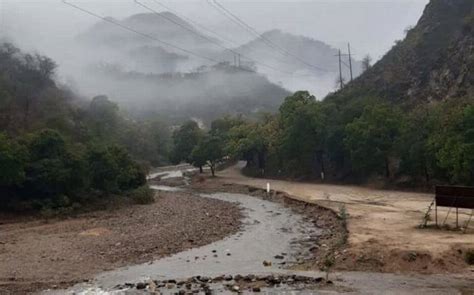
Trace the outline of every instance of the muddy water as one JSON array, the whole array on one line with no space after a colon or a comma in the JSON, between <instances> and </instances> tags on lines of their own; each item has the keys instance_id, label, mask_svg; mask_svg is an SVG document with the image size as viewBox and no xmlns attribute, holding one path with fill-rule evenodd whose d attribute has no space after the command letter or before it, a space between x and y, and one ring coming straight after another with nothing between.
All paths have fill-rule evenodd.
<instances>
[{"instance_id":1,"label":"muddy water","mask_svg":"<svg viewBox=\"0 0 474 295\"><path fill-rule=\"evenodd\" d=\"M215 276L225 274L255 274L282 271L283 265L294 263L305 255L305 250L298 241L313 238L319 235L320 230L314 227L312 223L305 221L301 215L296 215L289 209L279 204L240 194L219 193L199 196L238 203L243 210L245 216L242 231L223 240L201 247L188 250L153 262L127 267L104 273L96 277L92 284L76 286L71 291L84 294L97 293L112 289L115 285L131 282L145 281L149 279L168 279L185 278L197 275L206 276ZM271 262L271 266L264 266L263 261ZM164 187L155 188L169 190L176 188ZM275 258L276 255L283 256Z\"/></svg>"},{"instance_id":2,"label":"muddy water","mask_svg":"<svg viewBox=\"0 0 474 295\"><path fill-rule=\"evenodd\" d=\"M321 276L322 272L296 272L283 269L282 263L289 264L304 257L306 249L298 242L316 237L320 231L297 214L279 204L266 201L250 196L238 194L219 193L215 194L195 196L213 198L238 203L242 208L246 217L241 232L215 243L183 252L149 263L122 268L99 275L90 283L77 285L66 291L55 292L55 294L136 294L137 290L115 290L114 286L128 282L135 283L152 279L162 280L167 279L182 279L198 275L211 277L226 274L246 274L293 273L308 276ZM268 294L338 294L342 293L361 294L474 294L474 276L434 275L406 275L358 272L341 272L330 275L336 287L317 290L303 289L296 290L287 286L282 286L277 289L261 290ZM153 186L157 190L175 191L185 189L165 186ZM231 293L225 289L217 287L218 293ZM271 266L266 267L262 264L264 260L272 262ZM276 259L274 255L282 255L285 259Z\"/></svg>"},{"instance_id":3,"label":"muddy water","mask_svg":"<svg viewBox=\"0 0 474 295\"><path fill-rule=\"evenodd\" d=\"M150 185L149 187L154 190L161 191L174 192L183 191L186 189L179 187L175 187L160 185Z\"/></svg>"}]
</instances>

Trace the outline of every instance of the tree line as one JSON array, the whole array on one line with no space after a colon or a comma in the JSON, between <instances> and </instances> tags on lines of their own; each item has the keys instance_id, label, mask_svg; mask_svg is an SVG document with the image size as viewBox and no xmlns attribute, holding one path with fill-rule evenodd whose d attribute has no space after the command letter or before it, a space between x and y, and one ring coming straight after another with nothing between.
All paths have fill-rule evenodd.
<instances>
[{"instance_id":1,"label":"tree line","mask_svg":"<svg viewBox=\"0 0 474 295\"><path fill-rule=\"evenodd\" d=\"M277 114L263 114L259 120L245 120L240 117L224 117L213 122L206 133L193 122L186 123L174 133L174 162L185 161L200 166L208 162L213 166L223 155L247 161L247 170L255 175L336 181L361 183L377 179L396 185L410 187L429 186L438 183L474 185L474 101L470 98L449 100L433 104L420 105L412 109L403 109L395 104L373 97L355 97L342 104L328 100L318 101L306 91L299 91L285 99Z\"/></svg>"},{"instance_id":2,"label":"tree line","mask_svg":"<svg viewBox=\"0 0 474 295\"><path fill-rule=\"evenodd\" d=\"M0 50L0 209L23 211L51 210L76 207L115 195L136 195L140 203L152 200L152 194L143 187L146 181L147 168L168 163L171 135L167 125L157 120L140 121L129 117L105 96L97 96L91 100L83 99L55 81L56 63L47 57L36 54L25 53L10 43L2 43Z\"/></svg>"}]
</instances>

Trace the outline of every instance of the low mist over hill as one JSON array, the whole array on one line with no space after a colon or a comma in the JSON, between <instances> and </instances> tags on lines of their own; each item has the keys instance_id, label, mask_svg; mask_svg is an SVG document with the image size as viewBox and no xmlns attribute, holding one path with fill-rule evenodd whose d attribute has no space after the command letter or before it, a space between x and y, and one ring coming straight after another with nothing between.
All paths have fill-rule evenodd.
<instances>
[{"instance_id":1,"label":"low mist over hill","mask_svg":"<svg viewBox=\"0 0 474 295\"><path fill-rule=\"evenodd\" d=\"M290 91L284 90L310 89L320 98L333 89L338 75L337 50L320 41L275 30L264 33L262 37L236 48L228 48L217 40L201 32L189 23L170 12L135 14L122 20L108 18L97 23L79 35L76 40L82 50L95 52L86 65L82 65L80 71L88 74L74 77L79 88L84 90L91 96L98 89L135 111L145 110L149 113L153 112L164 113L174 118L185 118L191 116L204 116L203 120L207 121L219 115L240 113L249 114L259 111L274 112ZM287 49L291 55L269 49L267 40L271 40L276 46ZM353 60L354 76L360 72L360 62ZM119 24L146 35L134 34L116 25ZM349 74L347 70L344 75L345 79L349 79ZM230 108L228 102L233 102Z\"/></svg>"},{"instance_id":2,"label":"low mist over hill","mask_svg":"<svg viewBox=\"0 0 474 295\"><path fill-rule=\"evenodd\" d=\"M220 64L210 67L202 67L195 71L188 73L171 73L159 74L128 71L114 65L105 65L90 68L87 83L90 88L100 88L137 116L144 117L157 114L162 118L175 122L183 121L191 117L196 118L208 123L224 114L242 114L251 116L259 112L276 112L283 99L291 93L279 86L269 82L265 76L249 70L224 64Z\"/></svg>"},{"instance_id":3,"label":"low mist over hill","mask_svg":"<svg viewBox=\"0 0 474 295\"><path fill-rule=\"evenodd\" d=\"M258 38L235 49L245 55L251 56L258 60L277 67L293 74L292 76L285 76L271 70L259 67L259 70L276 79L281 79L283 85L293 90L300 89L306 89L311 91L318 98L322 98L328 93L334 90L336 77L339 77L339 71L337 59L338 49L335 48L321 41L302 36L298 36L277 30L272 30L262 34L262 38ZM361 73L361 63L352 57L353 76L356 77ZM349 69L344 68L342 74L345 81L350 81ZM344 56L343 61L349 66L348 58ZM276 47L276 50L269 49L269 46Z\"/></svg>"}]
</instances>

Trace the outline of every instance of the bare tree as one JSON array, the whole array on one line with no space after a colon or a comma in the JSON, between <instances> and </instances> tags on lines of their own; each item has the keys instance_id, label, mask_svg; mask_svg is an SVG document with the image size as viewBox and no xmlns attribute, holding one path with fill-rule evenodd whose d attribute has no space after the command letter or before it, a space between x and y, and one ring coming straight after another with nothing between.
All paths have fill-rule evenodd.
<instances>
[{"instance_id":1,"label":"bare tree","mask_svg":"<svg viewBox=\"0 0 474 295\"><path fill-rule=\"evenodd\" d=\"M371 66L372 58L368 54L363 58L362 63L362 67L364 72L368 70Z\"/></svg>"}]
</instances>

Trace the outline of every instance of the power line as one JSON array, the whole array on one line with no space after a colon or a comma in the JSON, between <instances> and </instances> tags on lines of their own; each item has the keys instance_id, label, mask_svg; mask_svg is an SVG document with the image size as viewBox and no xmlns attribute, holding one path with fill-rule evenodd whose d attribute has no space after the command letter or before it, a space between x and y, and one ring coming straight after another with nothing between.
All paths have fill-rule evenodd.
<instances>
[{"instance_id":1,"label":"power line","mask_svg":"<svg viewBox=\"0 0 474 295\"><path fill-rule=\"evenodd\" d=\"M156 0L152 0L153 2L167 10L172 12L177 15L183 19L196 26L201 28L201 29L206 31L216 36L221 39L225 40L226 42L231 43L237 46L239 45L239 44L232 40L227 38L213 30L208 28L205 26L179 13L175 10L164 4Z\"/></svg>"},{"instance_id":2,"label":"power line","mask_svg":"<svg viewBox=\"0 0 474 295\"><path fill-rule=\"evenodd\" d=\"M71 3L67 2L66 0L62 0L63 3L83 12L90 15L117 26L123 29L128 31L139 35L145 38L164 44L168 46L179 50L195 56L200 58L219 63L219 61L215 59L202 55L170 43L157 38L148 34L141 32L129 27L124 25L109 18L104 17Z\"/></svg>"},{"instance_id":3,"label":"power line","mask_svg":"<svg viewBox=\"0 0 474 295\"><path fill-rule=\"evenodd\" d=\"M223 15L230 20L240 27L244 29L244 30L260 39L261 39L271 47L274 48L274 46L265 39L267 38L260 38L259 33L254 31L244 23L240 21L239 21L238 17L235 16L224 8L223 6L219 7L220 4L216 2L217 3L214 3L209 0L206 2L218 12Z\"/></svg>"},{"instance_id":4,"label":"power line","mask_svg":"<svg viewBox=\"0 0 474 295\"><path fill-rule=\"evenodd\" d=\"M203 25L198 23L191 19L179 13L175 10L171 8L156 0L152 0L153 2L162 7L174 13L180 17L200 28L212 34L225 41L229 43L231 43L238 48L241 44L238 43L220 34L215 31L210 29ZM289 64L288 62L273 55L272 57L281 62ZM234 62L235 66L236 65L238 63ZM234 56L235 58L235 53Z\"/></svg>"},{"instance_id":5,"label":"power line","mask_svg":"<svg viewBox=\"0 0 474 295\"><path fill-rule=\"evenodd\" d=\"M66 1L67 0L62 0L63 3L87 14L95 17L104 21L112 24L132 33L134 33L148 39L164 44L168 46L182 51L200 58L211 61L217 63L223 62L210 57L205 56L187 49L181 47L170 43L150 35L139 31L134 29L108 18L99 15L93 12ZM270 69L292 76L297 76L292 73L280 70L276 68L261 62L258 62L242 55L234 50L224 47L239 56L238 64L241 70L246 70L240 67L240 55L248 59L256 64L259 64ZM201 37L202 35L197 34ZM193 33L197 33L193 31ZM216 42L215 40L212 41Z\"/></svg>"},{"instance_id":6,"label":"power line","mask_svg":"<svg viewBox=\"0 0 474 295\"><path fill-rule=\"evenodd\" d=\"M286 56L291 56L296 59L302 63L319 71L328 71L318 66L316 66L311 64L302 59L298 56L290 52L284 48L273 42L261 34L255 29L249 25L240 18L227 9L216 0L212 0L215 6L211 4L210 0L206 1L214 8L219 11L224 12L223 16L224 15L235 23L236 23L240 26L245 28L249 32L255 35L266 43L270 47L279 51Z\"/></svg>"},{"instance_id":7,"label":"power line","mask_svg":"<svg viewBox=\"0 0 474 295\"><path fill-rule=\"evenodd\" d=\"M196 35L214 44L223 49L231 52L238 56L238 66L240 69L240 56L245 58L256 64L266 67L275 71L281 72L289 75L293 75L293 73L281 70L277 68L261 62L255 60L236 51L221 44L215 40L208 37L204 35L200 34L194 30L180 23L169 17L165 16L152 8L148 6L137 0L134 2L159 16L164 18L175 24Z\"/></svg>"}]
</instances>

